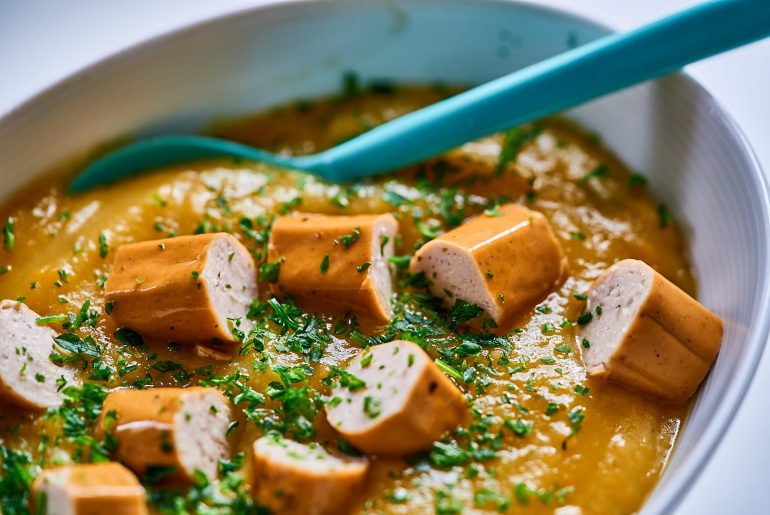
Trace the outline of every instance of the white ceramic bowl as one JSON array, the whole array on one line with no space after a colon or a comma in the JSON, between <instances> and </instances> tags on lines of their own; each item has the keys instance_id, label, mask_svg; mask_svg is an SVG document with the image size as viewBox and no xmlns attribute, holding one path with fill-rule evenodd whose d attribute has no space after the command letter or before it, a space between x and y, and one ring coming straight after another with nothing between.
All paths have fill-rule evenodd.
<instances>
[{"instance_id":1,"label":"white ceramic bowl","mask_svg":"<svg viewBox=\"0 0 770 515\"><path fill-rule=\"evenodd\" d=\"M342 70L356 70L366 77L386 78L401 82L424 83L438 81L465 84L483 82L605 34L609 30L585 19L544 8L500 0L302 0L284 1L215 19L150 41L101 62L61 82L0 119L0 197L9 197L17 188L54 165L82 154L97 144L123 135L198 130L217 117L249 113L286 101L336 92ZM768 272L768 192L757 162L737 128L708 93L689 77L676 75L593 102L568 114L598 133L634 169L648 174L654 194L671 208L687 232L691 256L699 278L701 301L724 318L726 328L721 354L699 394L663 478L644 506L643 513L668 512L677 504L707 461L738 407L752 377L767 336L770 288Z\"/></svg>"}]
</instances>

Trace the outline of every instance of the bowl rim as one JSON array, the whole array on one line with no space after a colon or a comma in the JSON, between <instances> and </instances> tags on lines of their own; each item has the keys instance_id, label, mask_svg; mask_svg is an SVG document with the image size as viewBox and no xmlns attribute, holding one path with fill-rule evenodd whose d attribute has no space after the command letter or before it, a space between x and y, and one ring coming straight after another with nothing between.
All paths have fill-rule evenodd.
<instances>
[{"instance_id":1,"label":"bowl rim","mask_svg":"<svg viewBox=\"0 0 770 515\"><path fill-rule=\"evenodd\" d=\"M770 272L763 268L761 276L757 278L759 303L754 312L761 314L748 331L746 358L741 362L733 380L718 405L711 421L695 443L690 454L668 480L665 489L666 494L659 497L653 496L668 468L667 460L652 491L647 496L640 508L643 513L670 513L678 506L695 483L719 446L743 402L756 373L770 334ZM97 73L104 68L116 67L136 59L160 46L167 45L198 31L228 24L243 16L253 16L259 13L289 9L301 10L322 4L346 4L347 0L264 0L259 4L237 8L180 25L119 49L63 76L0 112L0 128L10 124L33 106L55 96L62 90L73 87L93 73ZM761 164L746 136L733 118L706 88L686 72L672 73L701 93L712 108L712 114L726 127L727 133L733 137L737 147L750 164L749 176L756 192L762 216L758 229L764 239L758 250L770 257L770 180L763 171ZM474 2L492 5L508 5L541 13L549 16L578 22L609 33L614 32L613 28L584 15L576 13L571 10L538 4L531 0L474 0ZM362 4L389 6L401 4L467 4L471 0L358 0ZM681 431L686 430L687 424L686 418Z\"/></svg>"}]
</instances>

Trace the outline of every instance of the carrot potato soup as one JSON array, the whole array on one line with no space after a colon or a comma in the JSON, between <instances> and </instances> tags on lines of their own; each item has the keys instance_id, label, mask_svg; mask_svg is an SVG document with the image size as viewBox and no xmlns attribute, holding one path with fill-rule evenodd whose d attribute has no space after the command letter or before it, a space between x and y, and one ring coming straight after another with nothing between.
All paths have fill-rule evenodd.
<instances>
[{"instance_id":1,"label":"carrot potato soup","mask_svg":"<svg viewBox=\"0 0 770 515\"><path fill-rule=\"evenodd\" d=\"M6 514L281 513L487 513L626 514L638 510L663 472L694 393L715 358L721 339L721 321L693 299L696 287L681 235L669 211L648 195L644 176L631 172L594 137L559 119L549 119L467 144L447 154L393 174L346 184L331 184L306 174L238 160L194 163L155 171L76 196L65 193L73 171L56 174L16 195L3 207L0 291L0 396L2 400L0 501ZM344 95L329 100L297 103L235 123L220 124L213 134L277 152L304 154L333 146L387 120L446 97L450 91L437 87L395 87L381 82L363 86L350 75Z\"/></svg>"}]
</instances>

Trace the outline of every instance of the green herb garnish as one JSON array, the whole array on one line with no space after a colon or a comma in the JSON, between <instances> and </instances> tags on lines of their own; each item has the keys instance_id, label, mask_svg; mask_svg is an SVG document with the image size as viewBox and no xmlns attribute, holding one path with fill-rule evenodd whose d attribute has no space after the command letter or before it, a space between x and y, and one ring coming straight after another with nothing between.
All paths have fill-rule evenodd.
<instances>
[{"instance_id":1,"label":"green herb garnish","mask_svg":"<svg viewBox=\"0 0 770 515\"><path fill-rule=\"evenodd\" d=\"M273 263L264 262L259 265L259 275L260 281L270 283L274 283L278 280L280 273L281 265L283 260L279 258L279 260Z\"/></svg>"},{"instance_id":2,"label":"green herb garnish","mask_svg":"<svg viewBox=\"0 0 770 515\"><path fill-rule=\"evenodd\" d=\"M3 227L3 236L4 248L8 251L12 251L15 247L16 242L15 231L15 219L12 217L8 217Z\"/></svg>"},{"instance_id":3,"label":"green herb garnish","mask_svg":"<svg viewBox=\"0 0 770 515\"><path fill-rule=\"evenodd\" d=\"M495 172L497 175L501 175L510 162L514 162L520 152L527 143L535 139L542 130L534 125L524 125L526 126L516 127L509 130L505 133Z\"/></svg>"},{"instance_id":4,"label":"green herb garnish","mask_svg":"<svg viewBox=\"0 0 770 515\"><path fill-rule=\"evenodd\" d=\"M340 243L346 248L350 248L353 244L359 240L360 236L360 227L355 227L350 234L342 235L339 238Z\"/></svg>"},{"instance_id":5,"label":"green herb garnish","mask_svg":"<svg viewBox=\"0 0 770 515\"><path fill-rule=\"evenodd\" d=\"M457 298L449 314L449 328L453 329L480 316L484 312L482 308L476 305Z\"/></svg>"},{"instance_id":6,"label":"green herb garnish","mask_svg":"<svg viewBox=\"0 0 770 515\"><path fill-rule=\"evenodd\" d=\"M100 232L98 237L99 243L99 254L101 258L105 258L108 254L108 243L106 234L104 232Z\"/></svg>"},{"instance_id":7,"label":"green herb garnish","mask_svg":"<svg viewBox=\"0 0 770 515\"><path fill-rule=\"evenodd\" d=\"M377 418L381 413L381 401L371 396L366 396L364 399L364 405L363 409L369 418Z\"/></svg>"},{"instance_id":8,"label":"green herb garnish","mask_svg":"<svg viewBox=\"0 0 770 515\"><path fill-rule=\"evenodd\" d=\"M660 204L657 209L658 216L659 220L659 228L665 228L673 224L674 220L672 213L670 212L665 204Z\"/></svg>"}]
</instances>

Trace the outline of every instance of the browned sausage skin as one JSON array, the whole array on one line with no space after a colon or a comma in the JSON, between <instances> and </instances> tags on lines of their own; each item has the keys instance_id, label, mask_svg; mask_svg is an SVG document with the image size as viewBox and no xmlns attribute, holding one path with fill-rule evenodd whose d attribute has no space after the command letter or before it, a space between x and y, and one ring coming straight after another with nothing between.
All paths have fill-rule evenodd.
<instances>
[{"instance_id":1,"label":"browned sausage skin","mask_svg":"<svg viewBox=\"0 0 770 515\"><path fill-rule=\"evenodd\" d=\"M410 268L413 273L424 272L429 282L431 293L441 299L450 308L457 298L479 306L496 322L500 322L546 297L564 279L566 264L561 248L544 216L540 213L517 205L511 204L499 208L497 215L480 215L424 245L411 260Z\"/></svg>"},{"instance_id":2,"label":"browned sausage skin","mask_svg":"<svg viewBox=\"0 0 770 515\"><path fill-rule=\"evenodd\" d=\"M390 298L392 294L391 274L387 259L393 255L393 246L398 228L395 218L389 214L377 215L333 216L302 214L295 216L280 217L273 223L269 246L269 260L273 262L281 261L280 275L273 289L275 293L281 295L288 294L300 303L315 309L324 310L334 309L340 311L351 310L362 316L369 317L379 322L387 322L391 316Z\"/></svg>"},{"instance_id":3,"label":"browned sausage skin","mask_svg":"<svg viewBox=\"0 0 770 515\"><path fill-rule=\"evenodd\" d=\"M363 486L368 468L368 461L364 458L353 458L332 455L317 443L303 444L282 438L276 435L269 435L256 440L253 445L252 464L252 495L255 500L275 513L290 515L328 515L345 512L345 506L353 495Z\"/></svg>"},{"instance_id":4,"label":"browned sausage skin","mask_svg":"<svg viewBox=\"0 0 770 515\"><path fill-rule=\"evenodd\" d=\"M593 283L588 293L587 310L591 319L581 330L585 357L590 375L618 383L647 396L672 403L682 403L691 397L705 376L719 351L722 335L722 320L642 261L627 259L614 264Z\"/></svg>"},{"instance_id":5,"label":"browned sausage skin","mask_svg":"<svg viewBox=\"0 0 770 515\"><path fill-rule=\"evenodd\" d=\"M151 468L167 470L167 479L169 483L189 484L194 481L195 470L200 470L208 479L215 479L218 460L228 455L229 447L225 435L230 421L230 406L226 398L217 389L200 387L184 388L156 388L141 390L126 389L112 392L104 401L101 418L97 427L97 436L112 433L117 443L116 458L138 474L143 475Z\"/></svg>"},{"instance_id":6,"label":"browned sausage skin","mask_svg":"<svg viewBox=\"0 0 770 515\"><path fill-rule=\"evenodd\" d=\"M106 287L105 298L112 305L111 316L117 325L132 328L150 339L188 343L199 343L211 341L236 342L229 325L236 318L247 324L245 317L249 304L257 295L257 283L254 261L246 248L232 235L225 233L213 233L142 242L119 247Z\"/></svg>"},{"instance_id":7,"label":"browned sausage skin","mask_svg":"<svg viewBox=\"0 0 770 515\"><path fill-rule=\"evenodd\" d=\"M117 463L109 463L69 465L42 471L32 486L33 513L44 515L144 515L148 513L145 501L145 491L135 476L128 469Z\"/></svg>"}]
</instances>

